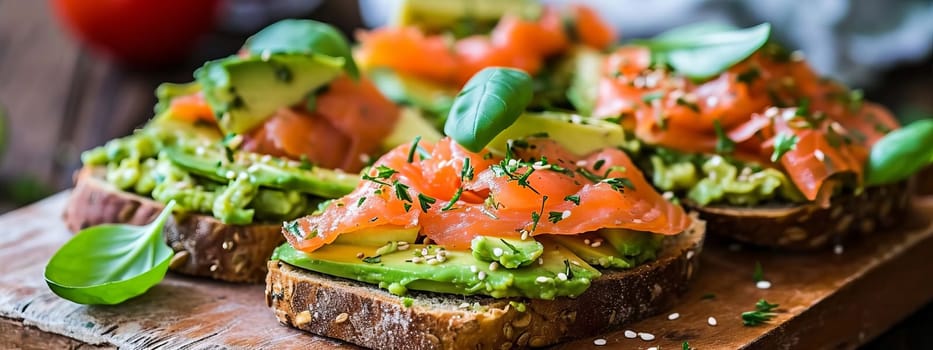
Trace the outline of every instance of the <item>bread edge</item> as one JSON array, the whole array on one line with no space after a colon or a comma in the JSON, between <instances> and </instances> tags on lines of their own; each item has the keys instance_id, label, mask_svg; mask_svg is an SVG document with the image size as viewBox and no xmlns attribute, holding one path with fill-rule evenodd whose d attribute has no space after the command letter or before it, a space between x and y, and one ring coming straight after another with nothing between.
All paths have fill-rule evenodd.
<instances>
[{"instance_id":1,"label":"bread edge","mask_svg":"<svg viewBox=\"0 0 933 350\"><path fill-rule=\"evenodd\" d=\"M771 207L691 206L688 202L688 207L700 213L700 217L708 222L710 235L726 237L752 245L798 251L815 250L841 243L854 236L865 236L881 233L902 223L910 210L910 198L913 192L913 181L904 181L898 183L867 188L859 194L850 194L834 197L829 207L824 208L814 203L793 206Z\"/></svg>"},{"instance_id":2,"label":"bread edge","mask_svg":"<svg viewBox=\"0 0 933 350\"><path fill-rule=\"evenodd\" d=\"M410 307L405 306L402 298L368 284L325 275L297 268L280 261L270 261L266 287L266 302L273 310L280 323L319 335L338 339L370 348L407 350L412 349L517 348L545 346L577 338L599 334L661 312L674 306L686 290L696 271L704 239L705 223L696 219L694 225L684 233L667 239L658 259L625 271L605 271L603 276L593 281L589 289L577 298L560 297L554 300L535 300L519 298L498 299L482 296L467 296L411 291L408 296L414 300ZM463 303L482 305L478 311L456 307ZM526 309L523 313L511 306L510 301L524 302Z\"/></svg>"},{"instance_id":3,"label":"bread edge","mask_svg":"<svg viewBox=\"0 0 933 350\"><path fill-rule=\"evenodd\" d=\"M276 247L285 241L279 224L227 225L209 215L195 214L176 214L168 220L163 231L166 241L176 253L169 266L172 271L183 274L233 282L262 283L265 279L267 268L266 263ZM73 232L91 226L108 223L120 223L142 225L151 222L165 206L150 198L119 190L104 180L106 169L102 167L86 167L78 171L75 176L75 186L68 200L63 216L67 228Z\"/></svg>"}]
</instances>

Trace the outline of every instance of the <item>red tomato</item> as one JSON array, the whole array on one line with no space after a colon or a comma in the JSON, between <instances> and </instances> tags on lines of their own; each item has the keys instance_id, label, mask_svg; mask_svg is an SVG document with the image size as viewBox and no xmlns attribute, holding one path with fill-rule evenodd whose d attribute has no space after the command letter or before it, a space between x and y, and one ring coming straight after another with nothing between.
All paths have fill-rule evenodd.
<instances>
[{"instance_id":1,"label":"red tomato","mask_svg":"<svg viewBox=\"0 0 933 350\"><path fill-rule=\"evenodd\" d=\"M65 25L86 44L92 48L128 64L146 66L156 65L180 61L191 50L201 35L212 29L219 2L217 0L51 0L52 6L56 14Z\"/></svg>"}]
</instances>

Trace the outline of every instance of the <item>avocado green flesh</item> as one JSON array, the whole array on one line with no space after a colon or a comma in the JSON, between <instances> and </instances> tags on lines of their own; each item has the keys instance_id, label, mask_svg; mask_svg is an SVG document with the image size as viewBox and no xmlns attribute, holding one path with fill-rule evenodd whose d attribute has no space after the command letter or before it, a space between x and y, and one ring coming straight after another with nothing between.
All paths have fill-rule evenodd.
<instances>
[{"instance_id":1,"label":"avocado green flesh","mask_svg":"<svg viewBox=\"0 0 933 350\"><path fill-rule=\"evenodd\" d=\"M374 68L367 71L367 76L385 96L394 102L414 106L432 115L442 119L446 116L458 91L453 88L396 72L389 68Z\"/></svg>"},{"instance_id":2,"label":"avocado green flesh","mask_svg":"<svg viewBox=\"0 0 933 350\"><path fill-rule=\"evenodd\" d=\"M359 180L357 174L349 174L338 171L316 167L309 169L289 169L270 163L251 160L247 152L238 152L236 161L232 162L226 161L220 150L206 150L200 155L190 153L174 148L163 150L168 158L179 167L193 173L218 181L226 181L231 174L247 174L251 182L258 185L286 190L292 190L328 198L335 198L349 193L355 188ZM256 159L262 156L253 154L251 158Z\"/></svg>"},{"instance_id":3,"label":"avocado green flesh","mask_svg":"<svg viewBox=\"0 0 933 350\"><path fill-rule=\"evenodd\" d=\"M400 111L399 120L396 124L392 132L382 142L382 148L389 150L403 144L411 144L416 137L420 137L421 142L433 143L438 141L444 137L435 127L432 122L424 118L420 110L412 107L402 107Z\"/></svg>"},{"instance_id":4,"label":"avocado green flesh","mask_svg":"<svg viewBox=\"0 0 933 350\"><path fill-rule=\"evenodd\" d=\"M393 25L404 26L416 25L431 31L451 31L459 37L475 34L481 34L492 28L497 21L504 15L509 14L517 15L526 18L537 18L544 9L538 1L528 0L447 0L443 1L431 0L404 0L393 20Z\"/></svg>"},{"instance_id":5,"label":"avocado green flesh","mask_svg":"<svg viewBox=\"0 0 933 350\"><path fill-rule=\"evenodd\" d=\"M718 155L689 155L666 149L655 148L646 150L646 154L638 156L648 161L650 166L642 166L649 174L653 184L662 191L671 191L689 199L699 205L724 204L746 206L753 206L764 202L775 201L794 203L806 201L796 187L782 171L772 168L764 168L759 165L726 158Z\"/></svg>"},{"instance_id":6,"label":"avocado green flesh","mask_svg":"<svg viewBox=\"0 0 933 350\"><path fill-rule=\"evenodd\" d=\"M520 240L486 236L477 236L471 242L471 248L473 256L480 261L491 262L495 261L505 268L514 268L531 265L540 257L544 249L542 244L534 240Z\"/></svg>"},{"instance_id":7,"label":"avocado green flesh","mask_svg":"<svg viewBox=\"0 0 933 350\"><path fill-rule=\"evenodd\" d=\"M492 152L503 153L509 139L519 139L544 133L549 138L564 146L569 151L578 155L586 155L598 150L610 147L614 148L625 143L625 133L620 125L601 120L587 118L576 115L554 112L544 112L540 113L524 113L514 123L499 134L487 146Z\"/></svg>"},{"instance_id":8,"label":"avocado green flesh","mask_svg":"<svg viewBox=\"0 0 933 350\"><path fill-rule=\"evenodd\" d=\"M116 188L147 196L165 204L174 199L181 210L210 214L227 224L249 224L256 220L271 221L289 220L310 213L321 198L334 198L352 191L358 180L357 176L324 169L299 170L297 162L242 152L234 152L236 162L230 163L223 154L220 134L214 125L200 125L174 119L170 114L165 111L132 135L110 141L105 145L82 153L82 161L88 166L106 166L105 180Z\"/></svg>"},{"instance_id":9,"label":"avocado green flesh","mask_svg":"<svg viewBox=\"0 0 933 350\"><path fill-rule=\"evenodd\" d=\"M591 116L596 104L597 94L597 90L601 74L603 56L598 51L585 47L578 47L572 54L571 58L574 66L574 73L569 87L566 91L567 97L569 101L573 106L577 113L586 116Z\"/></svg>"},{"instance_id":10,"label":"avocado green flesh","mask_svg":"<svg viewBox=\"0 0 933 350\"><path fill-rule=\"evenodd\" d=\"M266 57L262 56L241 57L233 56L223 59L207 62L195 72L195 78L201 86L206 100L214 112L221 130L225 133L241 134L251 130L260 124L280 108L293 105L302 101L309 95L338 76L341 72L346 59L314 54L277 54Z\"/></svg>"},{"instance_id":11,"label":"avocado green flesh","mask_svg":"<svg viewBox=\"0 0 933 350\"><path fill-rule=\"evenodd\" d=\"M390 242L406 242L411 243L416 241L420 228L416 227L407 228L401 227L395 227L391 228L385 227L379 227L364 229L350 233L341 234L332 244L377 247Z\"/></svg>"},{"instance_id":12,"label":"avocado green flesh","mask_svg":"<svg viewBox=\"0 0 933 350\"><path fill-rule=\"evenodd\" d=\"M498 298L509 297L525 297L537 299L552 299L563 296L576 297L586 290L594 279L602 274L570 252L555 245L546 248L540 258L543 263L515 269L498 268L491 271L488 262L477 260L469 251L447 251L446 261L435 265L410 262L424 248L430 249L430 254L436 254L437 246L411 245L409 249L381 255L378 262L367 263L357 257L358 252L367 257L374 257L377 248L347 245L328 245L310 253L299 252L286 243L276 249L272 258L303 269L377 285L394 294L402 295L409 290L418 290L461 295L487 295ZM572 277L564 280L557 276L566 274L569 265Z\"/></svg>"}]
</instances>

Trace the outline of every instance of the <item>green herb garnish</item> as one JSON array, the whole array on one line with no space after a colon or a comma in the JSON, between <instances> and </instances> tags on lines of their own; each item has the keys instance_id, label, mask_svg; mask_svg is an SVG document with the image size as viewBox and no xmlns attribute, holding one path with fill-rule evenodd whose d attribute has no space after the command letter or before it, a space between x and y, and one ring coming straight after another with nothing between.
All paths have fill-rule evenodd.
<instances>
[{"instance_id":1,"label":"green herb garnish","mask_svg":"<svg viewBox=\"0 0 933 350\"><path fill-rule=\"evenodd\" d=\"M412 163L414 160L414 156L419 146L418 145L421 139L421 136L416 136L413 141L410 149L407 156L407 163Z\"/></svg>"},{"instance_id":2,"label":"green herb garnish","mask_svg":"<svg viewBox=\"0 0 933 350\"><path fill-rule=\"evenodd\" d=\"M702 80L716 76L751 55L766 43L770 35L770 24L766 23L745 29L737 29L731 26L709 23L698 23L673 29L661 34L650 40L636 41L636 44L647 46L651 50L655 62L669 64L677 72L695 80Z\"/></svg>"},{"instance_id":3,"label":"green herb garnish","mask_svg":"<svg viewBox=\"0 0 933 350\"><path fill-rule=\"evenodd\" d=\"M444 132L458 143L470 151L479 152L503 130L514 123L530 102L533 94L533 79L526 73L516 69L497 67L488 67L475 74L467 83L454 100L444 127Z\"/></svg>"},{"instance_id":4,"label":"green herb garnish","mask_svg":"<svg viewBox=\"0 0 933 350\"><path fill-rule=\"evenodd\" d=\"M795 149L798 141L798 138L796 134L782 132L778 133L774 140L774 148L773 152L771 156L771 161L776 162L786 153L791 150Z\"/></svg>"},{"instance_id":5,"label":"green herb garnish","mask_svg":"<svg viewBox=\"0 0 933 350\"><path fill-rule=\"evenodd\" d=\"M759 282L764 280L764 275L763 268L761 264L761 263L756 261L756 262L752 276L755 283Z\"/></svg>"},{"instance_id":6,"label":"green herb garnish","mask_svg":"<svg viewBox=\"0 0 933 350\"><path fill-rule=\"evenodd\" d=\"M573 202L575 205L579 205L580 203L580 197L577 195L569 195L565 197L564 200Z\"/></svg>"},{"instance_id":7,"label":"green herb garnish","mask_svg":"<svg viewBox=\"0 0 933 350\"><path fill-rule=\"evenodd\" d=\"M720 121L717 119L713 121L714 128L717 138L716 148L716 152L722 154L726 154L734 152L735 148L735 142L728 137L722 127Z\"/></svg>"},{"instance_id":8,"label":"green herb garnish","mask_svg":"<svg viewBox=\"0 0 933 350\"><path fill-rule=\"evenodd\" d=\"M376 256L369 257L365 257L361 260L365 263L371 264L380 263L381 261L381 255L374 255Z\"/></svg>"},{"instance_id":9,"label":"green herb garnish","mask_svg":"<svg viewBox=\"0 0 933 350\"><path fill-rule=\"evenodd\" d=\"M163 280L174 252L165 242L162 232L165 224L171 216L175 204L172 200L150 224L143 226L119 224L109 224L94 226L80 231L59 249L47 264L44 275L48 285L53 292L63 298L82 304L99 304L114 305L142 294Z\"/></svg>"},{"instance_id":10,"label":"green herb garnish","mask_svg":"<svg viewBox=\"0 0 933 350\"><path fill-rule=\"evenodd\" d=\"M424 195L423 193L419 193L417 197L418 197L420 207L422 211L426 213L431 207L431 204L434 204L436 201L436 199L432 197Z\"/></svg>"},{"instance_id":11,"label":"green herb garnish","mask_svg":"<svg viewBox=\"0 0 933 350\"><path fill-rule=\"evenodd\" d=\"M748 326L755 326L769 321L777 315L772 311L777 308L779 304L772 304L761 298L756 304L754 311L747 311L742 313L741 316L743 320L743 325Z\"/></svg>"},{"instance_id":12,"label":"green herb garnish","mask_svg":"<svg viewBox=\"0 0 933 350\"><path fill-rule=\"evenodd\" d=\"M353 78L359 78L359 71L353 59L348 40L335 28L328 24L312 20L302 19L290 19L273 23L247 39L244 45L243 49L254 55L285 54L315 54L343 58L345 71Z\"/></svg>"},{"instance_id":13,"label":"green herb garnish","mask_svg":"<svg viewBox=\"0 0 933 350\"><path fill-rule=\"evenodd\" d=\"M552 223L557 223L564 219L563 218L562 212L558 212L552 211L548 213L548 220Z\"/></svg>"}]
</instances>

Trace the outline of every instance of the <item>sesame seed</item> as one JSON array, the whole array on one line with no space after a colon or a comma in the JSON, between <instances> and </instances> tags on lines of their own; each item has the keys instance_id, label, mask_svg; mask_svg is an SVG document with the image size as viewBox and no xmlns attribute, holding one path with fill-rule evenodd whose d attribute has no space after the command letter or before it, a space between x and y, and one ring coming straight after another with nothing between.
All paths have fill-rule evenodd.
<instances>
[{"instance_id":1,"label":"sesame seed","mask_svg":"<svg viewBox=\"0 0 933 350\"><path fill-rule=\"evenodd\" d=\"M540 283L546 283L550 280L548 277L542 276L538 276L535 280L535 282Z\"/></svg>"},{"instance_id":2,"label":"sesame seed","mask_svg":"<svg viewBox=\"0 0 933 350\"><path fill-rule=\"evenodd\" d=\"M587 165L587 162L584 160L580 160L575 163L575 165L579 167L583 167Z\"/></svg>"},{"instance_id":3,"label":"sesame seed","mask_svg":"<svg viewBox=\"0 0 933 350\"><path fill-rule=\"evenodd\" d=\"M446 261L446 256L438 255L435 260L441 263Z\"/></svg>"},{"instance_id":4,"label":"sesame seed","mask_svg":"<svg viewBox=\"0 0 933 350\"><path fill-rule=\"evenodd\" d=\"M771 286L771 282L764 280L760 281L759 280L756 284L756 287L759 289L769 289Z\"/></svg>"},{"instance_id":5,"label":"sesame seed","mask_svg":"<svg viewBox=\"0 0 933 350\"><path fill-rule=\"evenodd\" d=\"M562 281L566 281L568 278L566 274L562 272L561 272L557 274L557 278Z\"/></svg>"},{"instance_id":6,"label":"sesame seed","mask_svg":"<svg viewBox=\"0 0 933 350\"><path fill-rule=\"evenodd\" d=\"M686 252L686 257L688 260L692 259L692 258L695 254L696 253L692 250L688 250L687 254Z\"/></svg>"},{"instance_id":7,"label":"sesame seed","mask_svg":"<svg viewBox=\"0 0 933 350\"><path fill-rule=\"evenodd\" d=\"M711 326L716 326L718 323L715 317L709 317L707 321L708 325Z\"/></svg>"},{"instance_id":8,"label":"sesame seed","mask_svg":"<svg viewBox=\"0 0 933 350\"><path fill-rule=\"evenodd\" d=\"M245 180L248 179L249 175L245 172L241 172L237 175L237 179L241 180Z\"/></svg>"},{"instance_id":9,"label":"sesame seed","mask_svg":"<svg viewBox=\"0 0 933 350\"><path fill-rule=\"evenodd\" d=\"M572 114L570 117L570 119L571 123L576 124L582 124L583 120L581 116L576 114Z\"/></svg>"},{"instance_id":10,"label":"sesame seed","mask_svg":"<svg viewBox=\"0 0 933 350\"><path fill-rule=\"evenodd\" d=\"M357 258L360 259L361 259L365 256L363 252L358 252L356 255Z\"/></svg>"},{"instance_id":11,"label":"sesame seed","mask_svg":"<svg viewBox=\"0 0 933 350\"><path fill-rule=\"evenodd\" d=\"M371 159L371 157L367 154L362 154L359 156L359 160L363 163L369 163Z\"/></svg>"},{"instance_id":12,"label":"sesame seed","mask_svg":"<svg viewBox=\"0 0 933 350\"><path fill-rule=\"evenodd\" d=\"M521 240L527 240L529 236L529 232L527 230L523 229L521 231Z\"/></svg>"},{"instance_id":13,"label":"sesame seed","mask_svg":"<svg viewBox=\"0 0 933 350\"><path fill-rule=\"evenodd\" d=\"M668 320L675 320L679 318L680 316L680 314L675 312L668 315Z\"/></svg>"},{"instance_id":14,"label":"sesame seed","mask_svg":"<svg viewBox=\"0 0 933 350\"><path fill-rule=\"evenodd\" d=\"M486 272L482 271L481 270L478 274L477 278L482 281L483 279L484 281L487 276Z\"/></svg>"},{"instance_id":15,"label":"sesame seed","mask_svg":"<svg viewBox=\"0 0 933 350\"><path fill-rule=\"evenodd\" d=\"M470 306L470 304L465 302L463 303L461 303L458 307L458 308L465 309L469 308Z\"/></svg>"},{"instance_id":16,"label":"sesame seed","mask_svg":"<svg viewBox=\"0 0 933 350\"><path fill-rule=\"evenodd\" d=\"M645 350L659 350L659 348L657 347L650 347Z\"/></svg>"},{"instance_id":17,"label":"sesame seed","mask_svg":"<svg viewBox=\"0 0 933 350\"><path fill-rule=\"evenodd\" d=\"M818 159L820 161L824 161L825 159L825 154L820 150L815 150L814 153L814 157Z\"/></svg>"},{"instance_id":18,"label":"sesame seed","mask_svg":"<svg viewBox=\"0 0 933 350\"><path fill-rule=\"evenodd\" d=\"M404 251L409 249L411 247L407 244L403 244L405 245L399 244L397 247L398 250L400 251Z\"/></svg>"},{"instance_id":19,"label":"sesame seed","mask_svg":"<svg viewBox=\"0 0 933 350\"><path fill-rule=\"evenodd\" d=\"M596 240L598 241L594 241L590 246L595 248L601 246L602 242L601 240Z\"/></svg>"},{"instance_id":20,"label":"sesame seed","mask_svg":"<svg viewBox=\"0 0 933 350\"><path fill-rule=\"evenodd\" d=\"M421 257L414 257L413 259L412 257L412 262L417 264L420 263L421 263L425 260Z\"/></svg>"},{"instance_id":21,"label":"sesame seed","mask_svg":"<svg viewBox=\"0 0 933 350\"><path fill-rule=\"evenodd\" d=\"M589 239L584 239L584 244L589 245L591 244L591 240Z\"/></svg>"},{"instance_id":22,"label":"sesame seed","mask_svg":"<svg viewBox=\"0 0 933 350\"><path fill-rule=\"evenodd\" d=\"M713 108L717 105L719 101L717 97L713 96L709 96L706 101L707 107L712 108Z\"/></svg>"},{"instance_id":23,"label":"sesame seed","mask_svg":"<svg viewBox=\"0 0 933 350\"><path fill-rule=\"evenodd\" d=\"M625 337L626 338L633 339L637 337L638 336L637 333L631 330L625 330L623 334Z\"/></svg>"},{"instance_id":24,"label":"sesame seed","mask_svg":"<svg viewBox=\"0 0 933 350\"><path fill-rule=\"evenodd\" d=\"M270 162L272 158L270 155L262 155L264 156L260 157L260 161L266 163Z\"/></svg>"},{"instance_id":25,"label":"sesame seed","mask_svg":"<svg viewBox=\"0 0 933 350\"><path fill-rule=\"evenodd\" d=\"M834 254L839 255L843 254L844 248L842 245L838 244L836 245L835 245L833 250L834 252Z\"/></svg>"},{"instance_id":26,"label":"sesame seed","mask_svg":"<svg viewBox=\"0 0 933 350\"><path fill-rule=\"evenodd\" d=\"M502 248L497 247L493 249L493 255L497 257L498 257L502 256L504 252Z\"/></svg>"},{"instance_id":27,"label":"sesame seed","mask_svg":"<svg viewBox=\"0 0 933 350\"><path fill-rule=\"evenodd\" d=\"M349 316L349 314L347 313L340 313L335 319L335 323L340 324L338 323L342 323L348 320Z\"/></svg>"},{"instance_id":28,"label":"sesame seed","mask_svg":"<svg viewBox=\"0 0 933 350\"><path fill-rule=\"evenodd\" d=\"M670 200L674 198L674 196L673 192L669 191L667 191L662 194L663 199Z\"/></svg>"},{"instance_id":29,"label":"sesame seed","mask_svg":"<svg viewBox=\"0 0 933 350\"><path fill-rule=\"evenodd\" d=\"M424 256L428 255L429 253L427 248L422 248L421 253Z\"/></svg>"},{"instance_id":30,"label":"sesame seed","mask_svg":"<svg viewBox=\"0 0 933 350\"><path fill-rule=\"evenodd\" d=\"M543 265L544 261L543 262L543 258L538 258L538 263L539 265Z\"/></svg>"},{"instance_id":31,"label":"sesame seed","mask_svg":"<svg viewBox=\"0 0 933 350\"><path fill-rule=\"evenodd\" d=\"M655 336L652 334L651 333L639 332L638 335L640 338L641 339L645 341L650 341L655 339Z\"/></svg>"},{"instance_id":32,"label":"sesame seed","mask_svg":"<svg viewBox=\"0 0 933 350\"><path fill-rule=\"evenodd\" d=\"M603 346L607 344L607 343L606 339L598 338L593 341L594 345L599 346Z\"/></svg>"},{"instance_id":33,"label":"sesame seed","mask_svg":"<svg viewBox=\"0 0 933 350\"><path fill-rule=\"evenodd\" d=\"M247 168L247 172L250 173L254 173L258 171L259 171L260 167L258 164L253 164Z\"/></svg>"},{"instance_id":34,"label":"sesame seed","mask_svg":"<svg viewBox=\"0 0 933 350\"><path fill-rule=\"evenodd\" d=\"M571 214L570 210L564 210L561 214L561 218L564 219L570 218Z\"/></svg>"},{"instance_id":35,"label":"sesame seed","mask_svg":"<svg viewBox=\"0 0 933 350\"><path fill-rule=\"evenodd\" d=\"M470 271L473 273L477 273L478 269L477 266L473 265L471 266L470 267Z\"/></svg>"},{"instance_id":36,"label":"sesame seed","mask_svg":"<svg viewBox=\"0 0 933 350\"><path fill-rule=\"evenodd\" d=\"M497 270L499 266L498 262L492 261L489 266L489 270L494 271L496 271Z\"/></svg>"},{"instance_id":37,"label":"sesame seed","mask_svg":"<svg viewBox=\"0 0 933 350\"><path fill-rule=\"evenodd\" d=\"M225 173L225 177L228 179L234 179L237 175L234 171L230 170L229 170Z\"/></svg>"},{"instance_id":38,"label":"sesame seed","mask_svg":"<svg viewBox=\"0 0 933 350\"><path fill-rule=\"evenodd\" d=\"M198 146L195 151L196 155L204 155L205 151L205 148L202 146Z\"/></svg>"}]
</instances>

